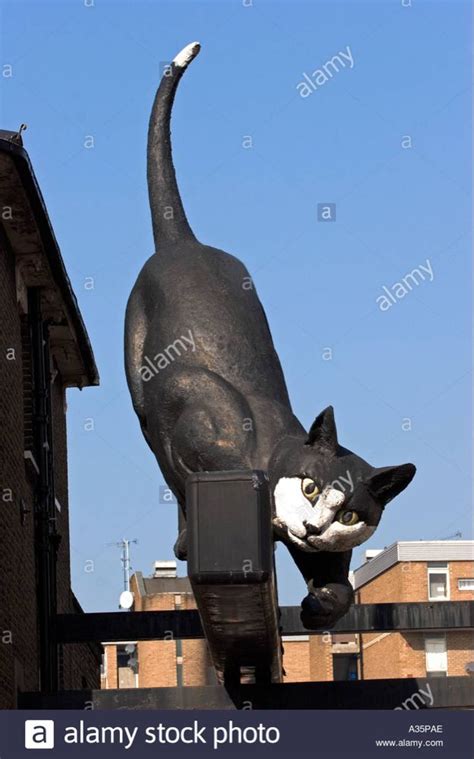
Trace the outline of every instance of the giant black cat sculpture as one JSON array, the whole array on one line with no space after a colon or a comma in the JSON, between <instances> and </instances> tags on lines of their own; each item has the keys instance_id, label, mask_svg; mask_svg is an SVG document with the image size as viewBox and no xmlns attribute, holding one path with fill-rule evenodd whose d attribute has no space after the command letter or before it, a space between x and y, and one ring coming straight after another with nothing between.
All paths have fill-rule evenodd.
<instances>
[{"instance_id":1,"label":"giant black cat sculpture","mask_svg":"<svg viewBox=\"0 0 474 759\"><path fill-rule=\"evenodd\" d=\"M127 305L125 332L126 375L133 402L143 433L183 511L186 477L196 471L258 469L268 472L275 513L274 535L285 543L308 584L309 593L303 601L303 620L308 627L329 626L349 608L353 595L348 576L351 549L372 536L386 504L406 487L416 472L412 464L376 469L338 443L332 406L319 413L308 434L293 413L278 356L275 351L266 317L245 266L232 255L198 242L188 224L179 194L171 155L170 120L172 104L180 78L201 47L195 42L178 54L163 77L152 108L148 138L148 182L156 252L149 258L139 275ZM180 533L174 550L180 559L186 556L186 529Z\"/></svg>"}]
</instances>

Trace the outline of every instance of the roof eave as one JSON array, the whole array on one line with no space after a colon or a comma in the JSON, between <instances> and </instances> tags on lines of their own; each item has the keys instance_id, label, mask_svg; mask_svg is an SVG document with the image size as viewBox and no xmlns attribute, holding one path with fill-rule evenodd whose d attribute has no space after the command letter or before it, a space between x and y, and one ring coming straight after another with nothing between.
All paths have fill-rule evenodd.
<instances>
[{"instance_id":1,"label":"roof eave","mask_svg":"<svg viewBox=\"0 0 474 759\"><path fill-rule=\"evenodd\" d=\"M83 368L81 375L73 380L65 383L76 387L93 386L99 385L99 376L88 334L51 224L44 200L33 170L28 154L21 144L21 138L13 133L0 130L0 153L7 154L13 163L17 172L33 216L41 244L42 251L47 261L55 285L61 296L68 324L75 337ZM8 225L4 220L3 225L8 236Z\"/></svg>"}]
</instances>

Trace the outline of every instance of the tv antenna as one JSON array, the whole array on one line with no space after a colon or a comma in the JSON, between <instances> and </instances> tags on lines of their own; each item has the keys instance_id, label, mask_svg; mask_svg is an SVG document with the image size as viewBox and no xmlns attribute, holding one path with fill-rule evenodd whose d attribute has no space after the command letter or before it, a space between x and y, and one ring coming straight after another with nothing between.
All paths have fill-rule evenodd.
<instances>
[{"instance_id":1,"label":"tv antenna","mask_svg":"<svg viewBox=\"0 0 474 759\"><path fill-rule=\"evenodd\" d=\"M460 531L456 531L455 533L448 536L443 537L439 538L436 538L436 540L448 540L453 539L462 538L462 532Z\"/></svg>"},{"instance_id":2,"label":"tv antenna","mask_svg":"<svg viewBox=\"0 0 474 759\"><path fill-rule=\"evenodd\" d=\"M130 544L138 544L138 539L129 540L124 538L120 541L110 543L106 545L117 547L122 549L121 555L121 559L123 570L123 590L120 596L119 602L120 608L126 609L130 609L134 601L133 595L130 590L130 572L131 568L130 555Z\"/></svg>"}]
</instances>

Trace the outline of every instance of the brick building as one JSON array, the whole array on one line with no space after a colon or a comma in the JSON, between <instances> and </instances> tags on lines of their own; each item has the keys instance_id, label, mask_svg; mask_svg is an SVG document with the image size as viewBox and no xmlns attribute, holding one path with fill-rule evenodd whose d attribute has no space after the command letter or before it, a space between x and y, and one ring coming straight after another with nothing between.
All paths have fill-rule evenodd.
<instances>
[{"instance_id":1,"label":"brick building","mask_svg":"<svg viewBox=\"0 0 474 759\"><path fill-rule=\"evenodd\" d=\"M378 603L388 599L394 603L420 601L438 602L474 600L474 541L455 540L451 541L426 541L398 542L381 552L354 572L354 585L358 603ZM474 659L474 635L472 631L448 630L426 634L421 632L405 633L364 634L360 636L360 665L362 677L366 679L378 679L396 676L401 677L468 675L467 667Z\"/></svg>"},{"instance_id":2,"label":"brick building","mask_svg":"<svg viewBox=\"0 0 474 759\"><path fill-rule=\"evenodd\" d=\"M448 630L434 633L331 634L283 636L285 682L294 682L469 675L474 657L472 631ZM474 600L474 541L457 541L431 541L399 542L382 551L367 551L368 560L352 574L357 603L392 603L457 600ZM205 641L174 641L126 641L121 644L105 644L105 650L102 688L135 687L158 687L182 685L205 685L215 681ZM188 578L176 578L174 562L156 562L154 577L144 578L140 572L132 577L131 586L135 601L134 610L167 610L196 608Z\"/></svg>"},{"instance_id":3,"label":"brick building","mask_svg":"<svg viewBox=\"0 0 474 759\"><path fill-rule=\"evenodd\" d=\"M0 131L0 566L0 708L15 708L18 691L28 691L98 687L100 652L98 646L78 645L56 648L51 633L55 612L81 612L70 585L70 569L66 419L66 388L98 385L98 375L88 337L48 216L32 167L19 134Z\"/></svg>"},{"instance_id":4,"label":"brick building","mask_svg":"<svg viewBox=\"0 0 474 759\"><path fill-rule=\"evenodd\" d=\"M104 643L102 688L184 686L212 684L216 682L205 640L174 640L171 633L168 640L152 641L127 641L112 644ZM176 577L176 562L170 562L155 562L153 576L148 578L137 572L132 576L130 586L134 599L134 611L157 611L197 609L188 577Z\"/></svg>"},{"instance_id":5,"label":"brick building","mask_svg":"<svg viewBox=\"0 0 474 759\"><path fill-rule=\"evenodd\" d=\"M404 678L411 677L470 675L474 657L474 632L459 630L441 630L434 633L414 632L391 632L354 635L331 635L311 636L305 658L318 663L316 680ZM353 572L352 579L356 594L356 603L364 604L418 602L463 601L474 600L474 541L420 541L398 542L382 551L366 551L367 562Z\"/></svg>"}]
</instances>

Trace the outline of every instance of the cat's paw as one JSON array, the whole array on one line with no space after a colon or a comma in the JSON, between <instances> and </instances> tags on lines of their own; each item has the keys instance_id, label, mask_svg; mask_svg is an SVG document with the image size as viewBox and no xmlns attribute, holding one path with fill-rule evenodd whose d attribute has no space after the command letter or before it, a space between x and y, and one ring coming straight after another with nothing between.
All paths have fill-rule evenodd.
<instances>
[{"instance_id":1,"label":"cat's paw","mask_svg":"<svg viewBox=\"0 0 474 759\"><path fill-rule=\"evenodd\" d=\"M301 606L301 621L306 629L327 629L334 623L333 616L333 606L328 598L320 590L307 595L303 600Z\"/></svg>"},{"instance_id":2,"label":"cat's paw","mask_svg":"<svg viewBox=\"0 0 474 759\"><path fill-rule=\"evenodd\" d=\"M187 559L187 532L185 527L179 534L177 539L174 545L174 553L177 559L184 561Z\"/></svg>"},{"instance_id":3,"label":"cat's paw","mask_svg":"<svg viewBox=\"0 0 474 759\"><path fill-rule=\"evenodd\" d=\"M272 520L273 535L275 540L283 540L287 539L288 535L288 528L280 518L274 517Z\"/></svg>"},{"instance_id":4,"label":"cat's paw","mask_svg":"<svg viewBox=\"0 0 474 759\"><path fill-rule=\"evenodd\" d=\"M353 596L352 590L343 586L337 590L332 587L313 588L309 594L303 599L302 604L301 621L306 629L329 629L334 626L338 619L346 613L351 604Z\"/></svg>"}]
</instances>

